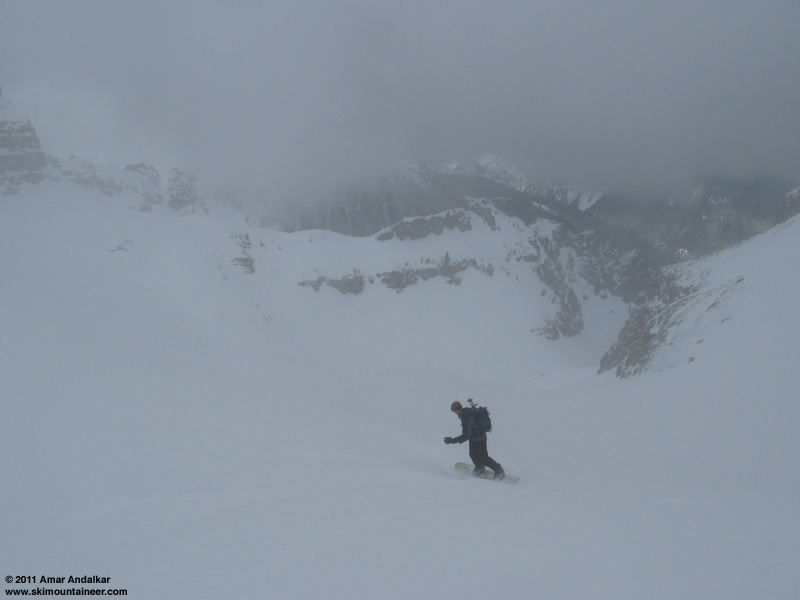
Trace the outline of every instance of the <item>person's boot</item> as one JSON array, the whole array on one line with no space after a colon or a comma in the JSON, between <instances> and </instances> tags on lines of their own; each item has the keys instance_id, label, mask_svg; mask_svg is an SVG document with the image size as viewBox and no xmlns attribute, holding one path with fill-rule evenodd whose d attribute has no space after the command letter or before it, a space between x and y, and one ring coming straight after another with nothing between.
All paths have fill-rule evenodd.
<instances>
[{"instance_id":1,"label":"person's boot","mask_svg":"<svg viewBox=\"0 0 800 600\"><path fill-rule=\"evenodd\" d=\"M499 480L503 478L505 474L505 472L501 465L497 462L495 470L494 468L494 479Z\"/></svg>"},{"instance_id":2,"label":"person's boot","mask_svg":"<svg viewBox=\"0 0 800 600\"><path fill-rule=\"evenodd\" d=\"M485 466L481 465L477 466L473 469L472 473L474 476L478 476L482 475L485 471Z\"/></svg>"}]
</instances>

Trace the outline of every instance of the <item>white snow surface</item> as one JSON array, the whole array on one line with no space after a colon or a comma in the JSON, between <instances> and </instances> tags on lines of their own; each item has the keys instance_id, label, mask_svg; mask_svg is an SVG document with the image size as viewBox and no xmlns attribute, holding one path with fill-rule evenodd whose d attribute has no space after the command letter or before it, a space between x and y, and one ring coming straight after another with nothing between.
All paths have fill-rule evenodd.
<instances>
[{"instance_id":1,"label":"white snow surface","mask_svg":"<svg viewBox=\"0 0 800 600\"><path fill-rule=\"evenodd\" d=\"M480 228L407 242L354 238L318 231L289 234L250 227L235 210L214 205L208 214L178 215L162 205L147 213L63 181L37 184L0 200L0 378L2 382L0 559L5 576L110 576L110 584L82 587L127 589L130 598L364 598L711 599L796 598L800 593L799 369L800 333L796 256L800 255L800 222L796 218L738 247L678 268L700 288L649 372L626 381L595 373L601 355L615 339L626 311L612 300L587 310L587 336L567 342L550 342L529 331L540 324L538 284L515 273L465 272L461 286L435 279L395 292L376 282L357 295L296 285L305 279L379 270L428 256L501 253ZM452 466L467 457L467 445L445 446L441 438L461 432L449 404L470 397L490 407L495 425L488 449L520 481L512 486L462 476ZM232 234L248 234L257 267L250 275L231 262L243 254ZM64 588L80 586L6 584L6 588Z\"/></svg>"}]
</instances>

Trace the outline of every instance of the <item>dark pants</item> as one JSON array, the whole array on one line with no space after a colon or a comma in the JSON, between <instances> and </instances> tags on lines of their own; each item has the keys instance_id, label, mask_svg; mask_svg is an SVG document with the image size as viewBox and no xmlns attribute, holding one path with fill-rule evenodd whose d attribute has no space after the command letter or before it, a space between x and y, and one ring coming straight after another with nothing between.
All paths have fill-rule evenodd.
<instances>
[{"instance_id":1,"label":"dark pants","mask_svg":"<svg viewBox=\"0 0 800 600\"><path fill-rule=\"evenodd\" d=\"M487 441L485 440L469 440L469 455L476 468L487 467L496 472L500 469L500 465L490 457L488 456Z\"/></svg>"}]
</instances>

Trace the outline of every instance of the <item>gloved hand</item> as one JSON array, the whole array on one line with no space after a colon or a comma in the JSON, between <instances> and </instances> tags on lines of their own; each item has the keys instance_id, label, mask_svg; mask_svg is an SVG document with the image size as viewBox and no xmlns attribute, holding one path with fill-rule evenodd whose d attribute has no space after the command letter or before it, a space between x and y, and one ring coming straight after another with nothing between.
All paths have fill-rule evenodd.
<instances>
[{"instance_id":1,"label":"gloved hand","mask_svg":"<svg viewBox=\"0 0 800 600\"><path fill-rule=\"evenodd\" d=\"M444 439L444 443L446 444L450 444L454 443L454 439L451 437L445 437Z\"/></svg>"}]
</instances>

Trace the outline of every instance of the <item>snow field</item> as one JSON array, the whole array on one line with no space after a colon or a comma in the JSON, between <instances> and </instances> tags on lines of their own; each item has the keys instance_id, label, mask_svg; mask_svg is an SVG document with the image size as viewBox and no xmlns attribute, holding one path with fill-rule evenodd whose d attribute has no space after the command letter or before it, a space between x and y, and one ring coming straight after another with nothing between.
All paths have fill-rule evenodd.
<instances>
[{"instance_id":1,"label":"snow field","mask_svg":"<svg viewBox=\"0 0 800 600\"><path fill-rule=\"evenodd\" d=\"M0 270L6 282L0 303L4 414L0 426L3 481L0 562L9 574L99 574L139 598L428 598L446 594L466 598L788 598L796 596L800 541L796 388L800 376L791 366L800 338L793 302L797 285L788 257L797 255L797 221L690 267L704 289L650 373L625 381L594 375L600 355L616 337L602 319L615 306L593 306L591 340L551 343L530 333L537 317L529 281L468 271L459 287L434 279L397 293L374 282L359 296L298 286L302 279L373 270L449 251L454 259L470 245L450 232L412 246L312 232L291 234L246 228L232 211L181 217L160 209L142 214L103 197L56 184L42 184L0 203ZM467 446L444 446L442 438L459 432L448 404L471 397L490 407L495 423L489 453L522 480L513 486L462 477L452 464L467 458ZM257 262L252 276L230 262L242 253L230 232L249 232ZM714 307L713 290L731 289Z\"/></svg>"}]
</instances>

